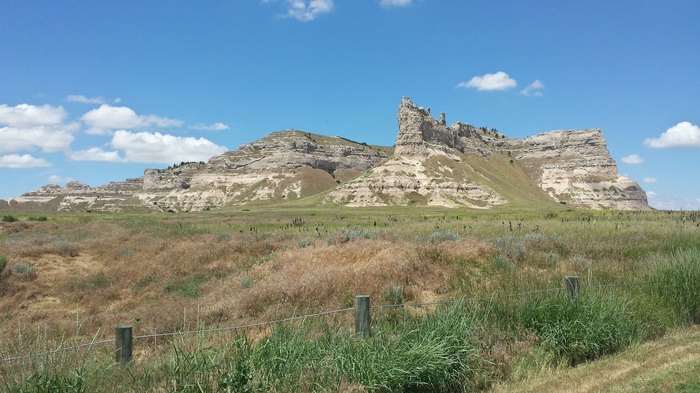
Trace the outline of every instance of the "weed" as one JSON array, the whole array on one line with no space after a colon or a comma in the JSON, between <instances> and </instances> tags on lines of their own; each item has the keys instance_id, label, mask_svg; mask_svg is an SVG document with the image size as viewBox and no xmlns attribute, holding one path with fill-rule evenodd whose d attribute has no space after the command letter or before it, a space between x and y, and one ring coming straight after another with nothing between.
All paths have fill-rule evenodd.
<instances>
[{"instance_id":1,"label":"weed","mask_svg":"<svg viewBox=\"0 0 700 393\"><path fill-rule=\"evenodd\" d=\"M19 220L14 216L12 215L3 215L2 218L2 222L6 222L10 223L11 222L15 222Z\"/></svg>"}]
</instances>

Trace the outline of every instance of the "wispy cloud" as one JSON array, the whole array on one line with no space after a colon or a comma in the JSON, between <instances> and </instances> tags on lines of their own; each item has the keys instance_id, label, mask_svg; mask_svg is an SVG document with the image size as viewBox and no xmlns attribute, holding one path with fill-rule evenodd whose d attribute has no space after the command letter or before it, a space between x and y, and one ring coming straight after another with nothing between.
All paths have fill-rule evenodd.
<instances>
[{"instance_id":1,"label":"wispy cloud","mask_svg":"<svg viewBox=\"0 0 700 393\"><path fill-rule=\"evenodd\" d=\"M219 122L211 124L197 124L190 126L189 127L189 128L194 130L209 131L221 131L230 129L230 128L227 124Z\"/></svg>"},{"instance_id":2,"label":"wispy cloud","mask_svg":"<svg viewBox=\"0 0 700 393\"><path fill-rule=\"evenodd\" d=\"M68 95L66 98L67 101L72 102L82 103L89 104L103 104L107 102L101 97L88 97L81 95Z\"/></svg>"},{"instance_id":3,"label":"wispy cloud","mask_svg":"<svg viewBox=\"0 0 700 393\"><path fill-rule=\"evenodd\" d=\"M644 159L640 156L636 154L632 154L622 158L621 161L626 164L630 164L634 165L643 163Z\"/></svg>"},{"instance_id":4,"label":"wispy cloud","mask_svg":"<svg viewBox=\"0 0 700 393\"><path fill-rule=\"evenodd\" d=\"M43 167L48 167L52 165L49 162L42 158L36 158L28 154L18 155L20 154L12 154L0 156L0 168L17 169L21 169Z\"/></svg>"},{"instance_id":5,"label":"wispy cloud","mask_svg":"<svg viewBox=\"0 0 700 393\"><path fill-rule=\"evenodd\" d=\"M123 100L120 98L110 99L106 99L100 96L98 97L87 97L83 95L68 95L66 98L67 101L72 102L88 104L94 104L99 105L103 104L112 103L116 104L121 102Z\"/></svg>"},{"instance_id":6,"label":"wispy cloud","mask_svg":"<svg viewBox=\"0 0 700 393\"><path fill-rule=\"evenodd\" d=\"M412 0L380 0L379 4L384 7L390 8L391 7L404 7L412 4Z\"/></svg>"},{"instance_id":7,"label":"wispy cloud","mask_svg":"<svg viewBox=\"0 0 700 393\"><path fill-rule=\"evenodd\" d=\"M652 184L657 182L657 179L653 177L644 177L643 180L644 183L647 183Z\"/></svg>"},{"instance_id":8,"label":"wispy cloud","mask_svg":"<svg viewBox=\"0 0 700 393\"><path fill-rule=\"evenodd\" d=\"M333 0L312 0L308 1L304 0L287 0L286 3L288 4L287 15L303 22L308 22L316 19L319 15L330 12L333 10L334 5Z\"/></svg>"},{"instance_id":9,"label":"wispy cloud","mask_svg":"<svg viewBox=\"0 0 700 393\"><path fill-rule=\"evenodd\" d=\"M523 95L528 96L543 96L542 90L546 87L544 85L540 80L536 80L519 92Z\"/></svg>"},{"instance_id":10,"label":"wispy cloud","mask_svg":"<svg viewBox=\"0 0 700 393\"><path fill-rule=\"evenodd\" d=\"M688 147L700 147L700 127L687 121L683 121L668 129L657 138L649 138L644 141L645 145L652 148Z\"/></svg>"},{"instance_id":11,"label":"wispy cloud","mask_svg":"<svg viewBox=\"0 0 700 393\"><path fill-rule=\"evenodd\" d=\"M135 111L128 107L117 107L104 104L97 108L92 110L84 114L80 119L89 127L87 131L89 133L98 135L111 133L117 129L136 129L148 127L179 127L184 123L180 120L162 117L154 115L138 115Z\"/></svg>"},{"instance_id":12,"label":"wispy cloud","mask_svg":"<svg viewBox=\"0 0 700 393\"><path fill-rule=\"evenodd\" d=\"M517 81L513 79L506 73L502 71L499 71L495 73L488 73L482 76L474 76L468 81L459 83L456 87L468 89L472 88L481 91L494 91L511 89L517 87Z\"/></svg>"}]
</instances>

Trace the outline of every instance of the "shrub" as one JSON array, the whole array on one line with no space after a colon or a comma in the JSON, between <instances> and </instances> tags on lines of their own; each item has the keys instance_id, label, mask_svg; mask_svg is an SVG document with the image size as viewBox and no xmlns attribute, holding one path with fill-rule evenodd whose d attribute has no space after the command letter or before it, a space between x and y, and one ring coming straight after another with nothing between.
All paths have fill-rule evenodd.
<instances>
[{"instance_id":1,"label":"shrub","mask_svg":"<svg viewBox=\"0 0 700 393\"><path fill-rule=\"evenodd\" d=\"M7 257L3 255L0 255L0 277L2 274L7 264Z\"/></svg>"},{"instance_id":2,"label":"shrub","mask_svg":"<svg viewBox=\"0 0 700 393\"><path fill-rule=\"evenodd\" d=\"M20 262L14 265L11 271L12 275L19 278L26 279L32 279L36 278L37 272L35 267L29 264Z\"/></svg>"},{"instance_id":3,"label":"shrub","mask_svg":"<svg viewBox=\"0 0 700 393\"><path fill-rule=\"evenodd\" d=\"M12 215L3 215L2 218L2 222L15 222L19 220L14 216Z\"/></svg>"},{"instance_id":4,"label":"shrub","mask_svg":"<svg viewBox=\"0 0 700 393\"><path fill-rule=\"evenodd\" d=\"M343 243L355 240L362 239L370 239L375 237L377 235L363 228L359 227L354 227L352 228L346 228L341 231L340 239Z\"/></svg>"},{"instance_id":5,"label":"shrub","mask_svg":"<svg viewBox=\"0 0 700 393\"><path fill-rule=\"evenodd\" d=\"M69 241L65 240L57 240L56 245L58 253L63 256L75 257L79 255L77 245Z\"/></svg>"},{"instance_id":6,"label":"shrub","mask_svg":"<svg viewBox=\"0 0 700 393\"><path fill-rule=\"evenodd\" d=\"M49 219L45 216L31 216L27 219L30 221L44 222L48 220Z\"/></svg>"},{"instance_id":7,"label":"shrub","mask_svg":"<svg viewBox=\"0 0 700 393\"><path fill-rule=\"evenodd\" d=\"M436 231L432 232L429 236L429 240L432 242L436 242L451 241L459 240L460 236L458 232L454 231L447 230L443 231Z\"/></svg>"}]
</instances>

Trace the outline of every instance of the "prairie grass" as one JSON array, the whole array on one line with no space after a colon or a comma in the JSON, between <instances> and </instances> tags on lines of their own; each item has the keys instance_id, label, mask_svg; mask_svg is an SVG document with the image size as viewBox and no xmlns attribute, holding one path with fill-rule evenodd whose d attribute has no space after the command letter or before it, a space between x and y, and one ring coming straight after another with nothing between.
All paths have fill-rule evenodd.
<instances>
[{"instance_id":1,"label":"prairie grass","mask_svg":"<svg viewBox=\"0 0 700 393\"><path fill-rule=\"evenodd\" d=\"M236 336L230 341L207 338L156 342L151 350L139 352L126 388L116 385L122 371L111 366L112 357L95 350L82 364L66 362L26 368L21 375L6 369L0 378L16 390L33 391L28 379L36 373L35 386L58 383L65 392L79 380L88 391L133 390L187 391L198 388L186 381L197 381L211 391L230 390L456 391L484 388L496 380L532 374L530 366L542 369L585 362L643 340L662 335L667 328L699 320L700 306L695 298L700 280L698 217L690 213L644 212L523 211L480 213L441 209L354 209L280 208L252 206L239 210L172 215L150 214L47 214L47 221L31 221L19 214L17 222L0 222L0 255L7 256L9 270L20 261L36 268L37 275L30 280L5 272L0 287L0 355L17 354L20 335L25 346L43 342L48 349L65 339L89 341L97 331L105 339L116 324L133 323L136 335L210 326L241 324L352 306L355 294L370 294L374 304L405 304L404 308L378 313L372 338L365 340L351 335L350 321L281 325L274 330ZM585 290L580 298L572 300L555 293L511 299L503 294L561 287L563 275L579 275ZM411 308L408 304L492 296L499 298L454 309ZM646 286L604 290L593 287L648 281ZM456 336L446 326L462 326L467 334ZM284 374L281 359L293 370ZM431 329L444 334L444 339L432 335ZM285 347L285 340L299 347ZM336 363L332 354L343 355ZM26 333L44 331L43 336Z\"/></svg>"}]
</instances>

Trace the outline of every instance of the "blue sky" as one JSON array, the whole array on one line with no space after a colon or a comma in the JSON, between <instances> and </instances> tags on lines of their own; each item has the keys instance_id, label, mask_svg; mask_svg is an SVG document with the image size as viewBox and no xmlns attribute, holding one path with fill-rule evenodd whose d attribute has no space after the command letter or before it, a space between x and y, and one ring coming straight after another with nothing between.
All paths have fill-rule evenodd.
<instances>
[{"instance_id":1,"label":"blue sky","mask_svg":"<svg viewBox=\"0 0 700 393\"><path fill-rule=\"evenodd\" d=\"M514 138L554 129L602 128L620 172L636 180L649 192L652 207L700 209L700 182L696 176L700 163L700 4L697 0L577 1L351 0L125 1L6 1L0 2L0 197L7 199L50 182L63 183L71 178L94 186L142 175L143 169L189 160L202 160L281 129L292 128L390 146L397 134L396 112L402 96L410 96L418 105L431 107L433 113L446 112L448 123L456 120L494 128Z\"/></svg>"}]
</instances>

